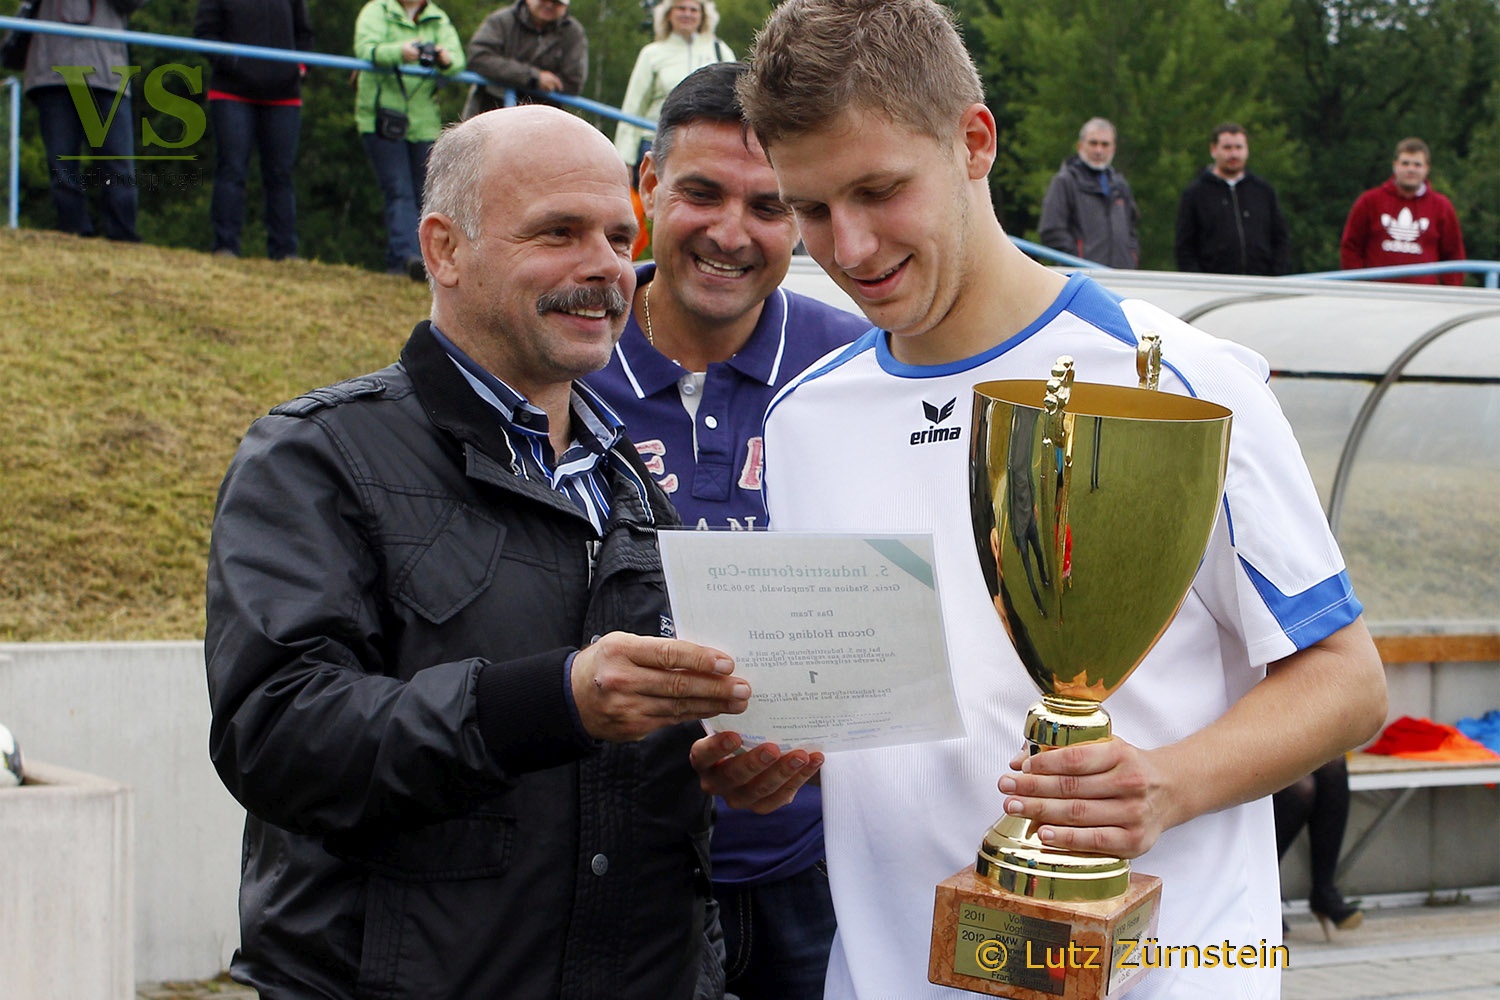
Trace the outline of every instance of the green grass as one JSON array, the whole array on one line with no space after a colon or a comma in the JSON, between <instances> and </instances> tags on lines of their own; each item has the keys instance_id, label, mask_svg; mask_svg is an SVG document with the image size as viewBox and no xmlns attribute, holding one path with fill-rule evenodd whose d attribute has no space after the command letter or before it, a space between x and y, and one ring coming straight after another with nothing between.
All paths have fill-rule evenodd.
<instances>
[{"instance_id":1,"label":"green grass","mask_svg":"<svg viewBox=\"0 0 1500 1000\"><path fill-rule=\"evenodd\" d=\"M0 429L0 641L90 641L200 638L203 631L202 586L214 495L244 428L274 405L313 387L376 369L394 360L414 323L428 312L428 292L416 283L343 266L217 258L191 251L74 238L48 232L0 230L0 356L3 360L4 425ZM1467 461L1432 468L1418 459L1372 455L1360 463L1344 513L1342 540L1352 579L1372 621L1493 620L1500 598L1500 471L1491 452L1477 446Z\"/></svg>"},{"instance_id":2,"label":"green grass","mask_svg":"<svg viewBox=\"0 0 1500 1000\"><path fill-rule=\"evenodd\" d=\"M202 584L214 498L221 477L246 426L277 403L313 387L378 368L394 359L414 323L426 315L429 300L424 285L346 267L302 262L239 261L192 252L27 231L0 231L0 354L4 359L5 421L0 446L0 641L191 639L203 634Z\"/></svg>"}]
</instances>

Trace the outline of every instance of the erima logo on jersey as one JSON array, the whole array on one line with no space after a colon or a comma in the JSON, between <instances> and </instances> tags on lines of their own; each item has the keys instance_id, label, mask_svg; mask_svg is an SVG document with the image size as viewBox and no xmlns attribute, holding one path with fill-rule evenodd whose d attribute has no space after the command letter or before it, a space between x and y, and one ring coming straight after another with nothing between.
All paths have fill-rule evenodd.
<instances>
[{"instance_id":1,"label":"erima logo on jersey","mask_svg":"<svg viewBox=\"0 0 1500 1000\"><path fill-rule=\"evenodd\" d=\"M961 427L955 426L946 428L938 426L952 416L957 402L956 396L939 407L924 400L922 404L925 417L934 427L911 433L909 443L913 446L956 440L961 437Z\"/></svg>"}]
</instances>

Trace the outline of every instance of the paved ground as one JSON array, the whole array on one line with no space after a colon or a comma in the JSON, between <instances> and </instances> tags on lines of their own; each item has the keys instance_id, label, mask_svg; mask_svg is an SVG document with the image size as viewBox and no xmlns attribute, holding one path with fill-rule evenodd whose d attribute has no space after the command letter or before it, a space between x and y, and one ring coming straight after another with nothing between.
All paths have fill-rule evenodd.
<instances>
[{"instance_id":1,"label":"paved ground","mask_svg":"<svg viewBox=\"0 0 1500 1000\"><path fill-rule=\"evenodd\" d=\"M1364 926L1352 931L1333 931L1334 940L1327 941L1319 924L1307 913L1289 915L1287 943L1291 953L1290 967L1283 975L1283 1000L1491 1000L1500 1000L1500 897L1427 906L1367 906Z\"/></svg>"},{"instance_id":2,"label":"paved ground","mask_svg":"<svg viewBox=\"0 0 1500 1000\"><path fill-rule=\"evenodd\" d=\"M1319 924L1304 910L1288 914L1290 965L1283 977L1283 1000L1500 1000L1500 892L1481 899L1413 906L1410 898L1365 901L1367 915L1363 926L1353 931L1335 931L1333 941L1327 941ZM255 992L224 979L195 983L141 984L137 1000L256 1000Z\"/></svg>"},{"instance_id":3,"label":"paved ground","mask_svg":"<svg viewBox=\"0 0 1500 1000\"><path fill-rule=\"evenodd\" d=\"M256 991L233 982L225 975L213 980L196 982L142 983L137 986L137 1000L258 1000Z\"/></svg>"}]
</instances>

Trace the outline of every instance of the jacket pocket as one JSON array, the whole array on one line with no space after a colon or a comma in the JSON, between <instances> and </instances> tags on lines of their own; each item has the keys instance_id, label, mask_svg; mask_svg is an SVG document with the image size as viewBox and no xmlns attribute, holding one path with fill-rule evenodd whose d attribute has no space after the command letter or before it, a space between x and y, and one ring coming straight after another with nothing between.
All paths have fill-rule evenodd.
<instances>
[{"instance_id":1,"label":"jacket pocket","mask_svg":"<svg viewBox=\"0 0 1500 1000\"><path fill-rule=\"evenodd\" d=\"M509 868L515 837L515 818L509 815L478 813L407 831L359 831L329 835L325 846L334 855L397 882L423 882L452 881L500 876Z\"/></svg>"},{"instance_id":2,"label":"jacket pocket","mask_svg":"<svg viewBox=\"0 0 1500 1000\"><path fill-rule=\"evenodd\" d=\"M442 624L463 609L488 587L494 578L506 535L506 528L465 504L452 503L445 507L430 533L403 567L395 582L395 592L398 599L432 624Z\"/></svg>"}]
</instances>

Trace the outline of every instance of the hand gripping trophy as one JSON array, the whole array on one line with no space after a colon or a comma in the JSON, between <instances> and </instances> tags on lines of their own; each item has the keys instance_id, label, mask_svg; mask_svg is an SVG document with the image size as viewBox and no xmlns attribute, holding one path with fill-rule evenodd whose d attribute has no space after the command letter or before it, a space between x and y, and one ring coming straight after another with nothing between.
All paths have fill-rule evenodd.
<instances>
[{"instance_id":1,"label":"hand gripping trophy","mask_svg":"<svg viewBox=\"0 0 1500 1000\"><path fill-rule=\"evenodd\" d=\"M1111 738L1110 719L1100 704L1125 682L1165 630L1188 593L1212 532L1223 490L1231 411L1203 400L1159 391L1160 339L1147 335L1138 351L1139 388L1074 382L1072 358L1060 357L1049 379L986 382L976 386L970 465L970 494L975 542L1001 622L1042 698L1027 714L1024 734L1030 753ZM1005 815L985 833L973 867L938 884L929 975L931 981L976 992L1025 1000L1093 1000L1129 990L1142 970L1113 970L1116 941L1140 939L1154 932L1161 879L1132 872L1126 859L1056 850L1039 841L1030 820Z\"/></svg>"}]
</instances>

